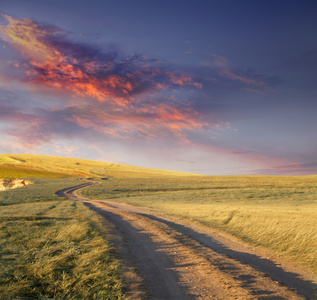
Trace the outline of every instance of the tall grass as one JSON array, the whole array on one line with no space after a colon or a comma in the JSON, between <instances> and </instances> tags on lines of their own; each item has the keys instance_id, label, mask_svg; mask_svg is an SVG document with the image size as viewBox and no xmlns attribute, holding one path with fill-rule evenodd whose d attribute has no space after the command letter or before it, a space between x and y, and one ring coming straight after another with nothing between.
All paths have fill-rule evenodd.
<instances>
[{"instance_id":1,"label":"tall grass","mask_svg":"<svg viewBox=\"0 0 317 300\"><path fill-rule=\"evenodd\" d=\"M77 180L73 178L54 179L40 178L33 178L34 184L18 189L0 192L0 299L44 299L48 298L61 299L123 299L122 282L118 261L114 258L110 244L106 240L107 234L96 215L81 203L67 200L58 197L55 192L61 189L79 184Z\"/></svg>"},{"instance_id":2,"label":"tall grass","mask_svg":"<svg viewBox=\"0 0 317 300\"><path fill-rule=\"evenodd\" d=\"M86 196L97 199L107 199L157 209L169 214L192 220L223 230L255 245L268 248L301 264L312 271L317 277L317 176L292 177L288 176L202 176L200 177L148 178L112 178L81 192Z\"/></svg>"},{"instance_id":3,"label":"tall grass","mask_svg":"<svg viewBox=\"0 0 317 300\"><path fill-rule=\"evenodd\" d=\"M1 208L0 213L0 299L42 299L46 298L63 299L123 299L122 286L118 263L111 253L111 247L101 236L99 221L95 215L81 203L72 201L49 201L51 202L31 203L9 205Z\"/></svg>"},{"instance_id":4,"label":"tall grass","mask_svg":"<svg viewBox=\"0 0 317 300\"><path fill-rule=\"evenodd\" d=\"M11 155L0 155L0 177L17 177L18 172L26 172L29 176L36 173L40 177L65 177L69 176L98 177L101 184L82 191L85 197L100 199L105 199L158 209L166 213L193 220L228 232L255 245L266 247L299 263L311 270L317 275L317 207L317 176L305 176L301 177L291 176L193 176L176 172L128 166L94 161L56 157L33 155L13 154ZM34 212L42 205L41 201L56 201L60 199L55 195L55 191L79 183L72 178L54 179L49 180L37 178L34 185L27 186L21 189L4 192L0 192L0 209L3 213L11 204L28 203ZM40 220L30 218L40 218L30 213L23 222L36 222ZM27 204L23 209L27 211Z\"/></svg>"},{"instance_id":5,"label":"tall grass","mask_svg":"<svg viewBox=\"0 0 317 300\"><path fill-rule=\"evenodd\" d=\"M78 180L71 178L66 178L60 179L56 178L52 179L42 178L32 178L32 181L34 181L34 184L25 186L25 187L8 191L0 191L0 207L2 206L22 203L33 202L37 202L55 200L63 200L55 194L56 191L63 189L67 187L77 185L79 184Z\"/></svg>"}]
</instances>

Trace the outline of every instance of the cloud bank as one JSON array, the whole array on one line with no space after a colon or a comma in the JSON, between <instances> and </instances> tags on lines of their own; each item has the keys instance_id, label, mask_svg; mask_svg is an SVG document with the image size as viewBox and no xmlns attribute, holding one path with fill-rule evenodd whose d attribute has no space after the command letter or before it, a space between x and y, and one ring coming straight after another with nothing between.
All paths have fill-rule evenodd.
<instances>
[{"instance_id":1,"label":"cloud bank","mask_svg":"<svg viewBox=\"0 0 317 300\"><path fill-rule=\"evenodd\" d=\"M271 165L280 165L280 160L261 154L260 151L250 152L247 148L234 146L233 142L228 143L209 135L213 130L220 136L224 131L237 132L226 119L223 112L236 98L227 102L213 98L215 91L219 94L231 93L235 95L237 91L264 93L271 90L267 79L253 73L234 69L227 58L212 53L212 61L198 66L196 77L180 70L181 66L159 62L142 54L126 54L121 50L108 47L101 48L94 45L71 39L70 34L57 26L41 23L31 19L16 19L10 16L2 15L7 25L0 25L0 38L18 53L18 58L8 58L6 67L1 67L0 84L6 92L11 91L14 95L17 84L6 84L13 81L21 84L21 89L27 87L28 91L23 96L21 91L14 96L6 97L4 92L0 97L0 126L2 133L9 137L12 147L7 142L4 147L29 151L49 145L59 148L59 138L67 141L73 139L96 142L104 139L104 144L112 140L121 141L136 141L140 147L150 141L156 140L153 144L160 146L161 142L167 145L171 142L180 141L180 150L186 147L203 152L208 160L214 154L231 158L231 162L247 161L252 166L265 168L255 172L262 173L269 172ZM71 151L73 144L69 143L67 151ZM186 160L174 154L180 162ZM78 143L72 149L79 149ZM187 158L191 164L195 161ZM191 68L189 73L195 69Z\"/></svg>"},{"instance_id":2,"label":"cloud bank","mask_svg":"<svg viewBox=\"0 0 317 300\"><path fill-rule=\"evenodd\" d=\"M160 65L156 60L147 58L141 54L125 56L120 50L104 51L93 45L75 42L70 39L64 30L55 26L40 23L30 19L15 19L10 16L3 15L8 24L0 26L1 38L21 54L21 60L12 64L19 72L11 77L30 86L35 90L44 90L48 93L63 95L64 103L62 108L55 104L49 104L50 108L37 109L32 117L21 112L17 113L13 110L7 119L20 124L26 121L29 134L21 134L17 137L15 126L7 132L24 141L24 144L33 147L37 144L45 143L54 138L55 119L63 120L64 126L68 126L72 123L81 128L85 128L118 138L153 138L163 135L173 135L179 138L186 140L185 130L200 130L207 126L214 126L213 122L206 122L199 113L192 108L186 100L175 99L174 92L180 89L202 89L201 83L195 81L190 75L172 70L167 66Z\"/></svg>"}]
</instances>

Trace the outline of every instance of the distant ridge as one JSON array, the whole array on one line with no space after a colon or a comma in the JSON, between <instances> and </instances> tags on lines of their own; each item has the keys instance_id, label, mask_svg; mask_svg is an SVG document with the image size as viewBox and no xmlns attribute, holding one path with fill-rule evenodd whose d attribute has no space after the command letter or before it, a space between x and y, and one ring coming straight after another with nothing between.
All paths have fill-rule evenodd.
<instances>
[{"instance_id":1,"label":"distant ridge","mask_svg":"<svg viewBox=\"0 0 317 300\"><path fill-rule=\"evenodd\" d=\"M201 176L201 175L189 173L164 170L141 167L112 163L95 161L91 160L72 158L53 156L29 154L2 154L0 157L0 178L27 177L50 178L73 177L142 177L195 176Z\"/></svg>"}]
</instances>

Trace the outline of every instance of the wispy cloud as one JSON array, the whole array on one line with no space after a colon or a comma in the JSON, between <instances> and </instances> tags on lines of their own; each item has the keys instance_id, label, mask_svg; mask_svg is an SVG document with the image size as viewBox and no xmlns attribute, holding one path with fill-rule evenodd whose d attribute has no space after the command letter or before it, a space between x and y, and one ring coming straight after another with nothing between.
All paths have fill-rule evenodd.
<instances>
[{"instance_id":1,"label":"wispy cloud","mask_svg":"<svg viewBox=\"0 0 317 300\"><path fill-rule=\"evenodd\" d=\"M32 117L17 110L5 115L18 125L6 131L12 135L24 141L26 146L31 147L54 138L56 119L66 127L73 124L79 128L84 128L118 138L152 138L171 134L185 140L185 130L200 130L207 126L213 126L212 122L205 122L200 114L192 108L186 100L180 101L174 101L173 90L189 87L196 89L202 88L202 84L194 80L190 75L171 70L169 66L164 66L153 59L148 59L143 55L132 55L124 56L120 50L103 51L94 46L72 41L62 29L55 26L39 23L30 19L15 19L9 16L3 15L8 24L0 26L0 34L3 39L22 54L21 62L15 62L15 67L21 70L18 80L36 87L46 88L54 93L59 92L73 96L62 108L53 107L37 109ZM15 130L24 122L29 123L19 131Z\"/></svg>"},{"instance_id":2,"label":"wispy cloud","mask_svg":"<svg viewBox=\"0 0 317 300\"><path fill-rule=\"evenodd\" d=\"M92 106L75 106L67 108L63 113L68 121L72 122L81 127L88 128L116 137L127 138L144 138L148 139L169 134L175 135L179 137L183 137L183 130L198 130L210 124L199 120L196 112L190 108L186 108L180 109L164 103L155 107L150 104L140 106L133 110L129 109L123 109L119 112L112 110L104 110L100 107Z\"/></svg>"},{"instance_id":3,"label":"wispy cloud","mask_svg":"<svg viewBox=\"0 0 317 300\"><path fill-rule=\"evenodd\" d=\"M149 104L140 106L134 110L122 108L119 112L115 108L107 107L100 105L82 105L71 106L64 108L37 109L32 113L25 113L16 108L0 104L0 120L4 121L10 126L4 131L19 140L28 149L36 147L48 142L52 142L56 136L82 137L84 129L118 139L151 139L159 137L177 136L179 139L186 140L184 131L189 130L200 130L205 126L212 126L211 124L199 120L199 117L193 109L187 108L180 109L169 105L163 102L160 106L153 107Z\"/></svg>"},{"instance_id":4,"label":"wispy cloud","mask_svg":"<svg viewBox=\"0 0 317 300\"><path fill-rule=\"evenodd\" d=\"M218 74L221 78L227 79L238 82L242 84L241 88L247 91L256 92L268 91L273 89L263 80L260 75L257 75L250 71L245 71L234 68L230 62L226 57L214 54L208 54L207 55L213 58L213 62L202 62L201 65L209 67L215 69Z\"/></svg>"},{"instance_id":5,"label":"wispy cloud","mask_svg":"<svg viewBox=\"0 0 317 300\"><path fill-rule=\"evenodd\" d=\"M194 109L190 100L196 95L191 92L204 88L201 82L193 76L179 71L154 59L148 59L143 54L125 55L119 50L102 50L92 45L72 41L66 32L57 27L40 23L30 19L19 20L5 15L8 25L0 25L1 38L21 54L21 60L12 62L9 66L21 73L13 72L15 78L1 77L6 81L15 79L34 89L43 89L57 98L58 102L50 101L43 96L39 102L33 101L31 107L27 109L21 105L21 94L16 102L0 97L0 121L5 122L6 128L2 130L13 139L15 148L32 150L51 144L59 145L56 140L73 138L85 140L92 139L143 141L153 140L178 141L190 148L200 149L208 153L219 153L223 155L238 156L230 146L222 145L207 137L205 143L199 140L199 133L208 128L209 133L213 130L223 129L233 131L228 120L221 120L221 115L216 117L211 113L206 114L201 107ZM268 89L264 81L251 74L234 72L228 60L220 56L214 56L213 69L217 71L219 77L239 82L246 88L257 90ZM245 160L260 161L259 154L239 153ZM263 161L258 165L271 166Z\"/></svg>"},{"instance_id":6,"label":"wispy cloud","mask_svg":"<svg viewBox=\"0 0 317 300\"><path fill-rule=\"evenodd\" d=\"M2 38L24 55L27 62L23 64L24 72L23 80L41 86L46 86L62 92L70 92L77 96L87 96L102 102L109 101L121 106L125 106L136 100L132 97L148 92L159 90L173 86L194 86L200 88L200 84L187 75L170 71L158 65L156 61L147 59L142 55L136 55L124 56L117 51L110 51L104 52L93 46L73 42L67 38L66 33L58 27L42 24L29 19L18 20L8 16L3 16L8 22L7 26L1 25L0 30Z\"/></svg>"},{"instance_id":7,"label":"wispy cloud","mask_svg":"<svg viewBox=\"0 0 317 300\"><path fill-rule=\"evenodd\" d=\"M253 171L256 173L262 175L315 175L317 172L317 162L310 162L312 163L307 163L301 164L301 163L285 165L279 165L275 167L264 169L260 169Z\"/></svg>"},{"instance_id":8,"label":"wispy cloud","mask_svg":"<svg viewBox=\"0 0 317 300\"><path fill-rule=\"evenodd\" d=\"M5 122L10 125L3 131L8 134L15 139L15 143L21 148L27 149L31 149L39 145L52 140L52 133L49 129L47 120L44 116L25 113L16 108L4 104L0 102L0 120Z\"/></svg>"}]
</instances>

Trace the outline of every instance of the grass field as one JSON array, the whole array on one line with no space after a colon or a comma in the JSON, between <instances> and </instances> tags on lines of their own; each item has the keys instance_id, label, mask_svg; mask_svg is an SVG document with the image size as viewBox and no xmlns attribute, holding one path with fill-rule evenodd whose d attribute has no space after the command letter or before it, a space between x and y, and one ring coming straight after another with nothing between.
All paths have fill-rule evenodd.
<instances>
[{"instance_id":1,"label":"grass field","mask_svg":"<svg viewBox=\"0 0 317 300\"><path fill-rule=\"evenodd\" d=\"M113 299L123 299L122 280L117 260L113 257L107 238L107 233L103 232L98 219L91 211L80 203L61 199L54 193L59 190L80 184L75 177L95 177L101 181L107 178L115 178L152 177L163 176L167 178L177 175L189 176L181 173L86 160L58 157L22 154L13 154L9 155L0 155L0 178L30 178L35 183L18 189L0 192L0 299L7 299Z\"/></svg>"},{"instance_id":2,"label":"grass field","mask_svg":"<svg viewBox=\"0 0 317 300\"><path fill-rule=\"evenodd\" d=\"M0 193L0 299L124 299L122 280L118 262L113 255L110 244L106 240L107 234L96 215L81 203L73 201L60 199L54 194L56 190L78 184L75 179L35 179L34 185Z\"/></svg>"},{"instance_id":3,"label":"grass field","mask_svg":"<svg viewBox=\"0 0 317 300\"><path fill-rule=\"evenodd\" d=\"M9 191L0 191L0 207L2 206L15 204L39 202L45 202L53 200L64 201L54 193L57 191L71 186L74 186L80 184L80 182L74 178L55 178L51 179L39 178L32 178L32 180L35 183L31 185L26 185L25 187L11 190Z\"/></svg>"},{"instance_id":4,"label":"grass field","mask_svg":"<svg viewBox=\"0 0 317 300\"><path fill-rule=\"evenodd\" d=\"M92 299L96 298L115 299L122 297L121 282L116 260L110 255L109 246L100 238L98 221L90 211L79 203L62 200L55 195L54 191L79 184L75 177L93 177L101 183L82 191L84 196L94 199L107 199L160 210L165 213L198 222L227 232L254 245L267 248L302 265L317 275L317 176L204 176L175 172L76 159L31 155L0 155L0 177L33 177L34 184L23 188L0 193L0 295L8 295L8 299L18 298L18 295L31 296L39 292L45 297ZM100 254L90 257L93 248Z\"/></svg>"},{"instance_id":5,"label":"grass field","mask_svg":"<svg viewBox=\"0 0 317 300\"><path fill-rule=\"evenodd\" d=\"M48 178L75 177L129 177L153 177L162 176L169 177L177 175L180 176L187 176L192 174L155 169L138 167L90 160L40 155L24 154L9 154L7 155L0 155L0 178L23 177Z\"/></svg>"},{"instance_id":6,"label":"grass field","mask_svg":"<svg viewBox=\"0 0 317 300\"><path fill-rule=\"evenodd\" d=\"M94 186L81 192L85 196L96 199L107 199L160 210L168 214L196 221L227 232L252 244L270 249L304 266L317 276L317 176L306 176L300 177L282 176L196 176L194 177L155 178L111 178L107 180L102 180L100 185Z\"/></svg>"}]
</instances>

